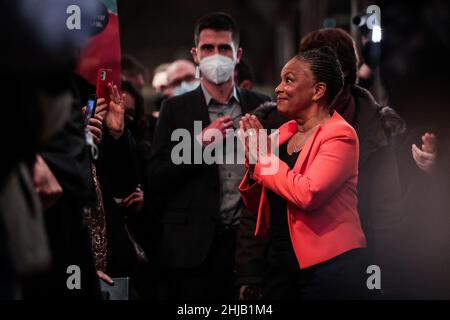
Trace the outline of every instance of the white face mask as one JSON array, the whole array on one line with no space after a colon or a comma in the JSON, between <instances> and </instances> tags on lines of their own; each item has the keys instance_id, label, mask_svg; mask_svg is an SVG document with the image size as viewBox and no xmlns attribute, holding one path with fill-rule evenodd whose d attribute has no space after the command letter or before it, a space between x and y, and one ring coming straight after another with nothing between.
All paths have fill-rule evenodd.
<instances>
[{"instance_id":1,"label":"white face mask","mask_svg":"<svg viewBox=\"0 0 450 320\"><path fill-rule=\"evenodd\" d=\"M215 55L206 57L201 60L200 61L199 67L202 74L204 76L210 81L218 85L223 83L229 80L233 73L236 64L235 60L228 57L221 55L217 54Z\"/></svg>"},{"instance_id":2,"label":"white face mask","mask_svg":"<svg viewBox=\"0 0 450 320\"><path fill-rule=\"evenodd\" d=\"M200 83L197 79L196 81L188 82L183 81L180 85L174 88L172 95L175 96L182 95L182 94L195 90L199 85Z\"/></svg>"}]
</instances>

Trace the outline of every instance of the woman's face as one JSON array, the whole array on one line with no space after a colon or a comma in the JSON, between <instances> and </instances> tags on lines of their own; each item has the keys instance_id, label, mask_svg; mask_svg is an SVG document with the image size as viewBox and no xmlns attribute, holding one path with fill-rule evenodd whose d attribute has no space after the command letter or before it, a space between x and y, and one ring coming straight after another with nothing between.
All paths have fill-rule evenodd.
<instances>
[{"instance_id":1,"label":"woman's face","mask_svg":"<svg viewBox=\"0 0 450 320\"><path fill-rule=\"evenodd\" d=\"M309 66L309 64L294 57L285 65L281 72L281 82L275 90L278 97L278 111L283 114L291 118L294 118L302 114L302 111L307 110L313 103L313 98L315 94L315 81Z\"/></svg>"},{"instance_id":2,"label":"woman's face","mask_svg":"<svg viewBox=\"0 0 450 320\"><path fill-rule=\"evenodd\" d=\"M126 115L132 118L134 118L135 114L135 101L134 97L130 94L128 92L124 91L125 97L125 111Z\"/></svg>"}]
</instances>

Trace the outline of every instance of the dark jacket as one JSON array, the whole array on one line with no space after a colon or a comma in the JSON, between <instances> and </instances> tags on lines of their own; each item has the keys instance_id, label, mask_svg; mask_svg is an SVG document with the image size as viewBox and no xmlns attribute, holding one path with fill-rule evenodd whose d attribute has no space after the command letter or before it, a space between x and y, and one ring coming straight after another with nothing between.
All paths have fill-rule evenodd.
<instances>
[{"instance_id":1,"label":"dark jacket","mask_svg":"<svg viewBox=\"0 0 450 320\"><path fill-rule=\"evenodd\" d=\"M402 200L401 204L404 214L402 235L400 241L401 250L399 257L401 271L398 275L397 287L401 298L406 299L450 299L450 277L448 271L450 267L450 256L448 252L450 241L450 203L449 199L450 189L450 172L449 168L450 160L449 136L437 127L424 124L410 128L404 135L397 137L399 148L397 149L400 175L402 184ZM421 137L426 132L434 132L438 138L435 168L433 174L429 174L419 169L412 156L411 145L415 144L420 148L423 143ZM414 282L414 286L409 285Z\"/></svg>"},{"instance_id":2,"label":"dark jacket","mask_svg":"<svg viewBox=\"0 0 450 320\"><path fill-rule=\"evenodd\" d=\"M392 109L380 106L368 91L357 86L352 91L356 106L356 115L353 124L360 140L358 195L358 211L360 215L362 226L367 238L368 265L373 264L380 266L383 273L384 290L386 294L392 294L393 287L398 269L398 257L400 249L399 241L401 227L403 218L400 206L401 202L401 188L398 164L395 151L397 147L393 138L404 130L404 123Z\"/></svg>"},{"instance_id":3,"label":"dark jacket","mask_svg":"<svg viewBox=\"0 0 450 320\"><path fill-rule=\"evenodd\" d=\"M148 170L151 201L161 225L161 235L158 247L161 266L176 268L190 268L200 265L209 253L216 227L219 221L220 189L219 171L217 165L197 164L185 164L175 165L171 160L171 150L178 143L171 140L172 132L176 129L181 128L186 129L190 134L192 150L195 144L202 148L194 138L194 121L202 121L202 128L207 127L210 123L209 114L202 89L200 88L178 97L171 98L164 103L158 121L152 146L152 153ZM239 89L238 93L243 115L270 98L259 94Z\"/></svg>"},{"instance_id":4,"label":"dark jacket","mask_svg":"<svg viewBox=\"0 0 450 320\"><path fill-rule=\"evenodd\" d=\"M30 284L29 292L25 292L33 298L35 294L42 298L81 298L85 299L100 298L100 292L92 255L89 233L84 218L84 208L89 201L89 197L93 190L89 154L85 141L84 123L81 111L82 100L79 90L79 77L74 82L73 91L75 99L70 118L63 130L42 147L40 153L60 184L64 192L62 196L55 205L46 211L44 215L54 264L52 272L46 277L35 283ZM78 265L82 271L81 284L81 290L68 290L66 285L67 275L66 270L69 265Z\"/></svg>"},{"instance_id":5,"label":"dark jacket","mask_svg":"<svg viewBox=\"0 0 450 320\"><path fill-rule=\"evenodd\" d=\"M106 215L107 255L107 266L106 273L112 277L118 277L131 276L137 263L137 258L131 241L126 229L127 223L124 213L124 209L117 204L114 198L122 199L130 195L138 185L136 154L135 144L130 132L125 128L123 135L118 139L114 139L105 129L102 136L102 141L99 147L100 154L98 159L94 162L96 167L102 193L103 203Z\"/></svg>"},{"instance_id":6,"label":"dark jacket","mask_svg":"<svg viewBox=\"0 0 450 320\"><path fill-rule=\"evenodd\" d=\"M393 147L392 136L403 125L401 121L392 109L387 110L378 105L368 91L356 86L351 93L355 101L356 111L352 125L358 134L360 145L359 160L358 209L363 229L366 235L368 246L370 263L384 265L389 264L396 252L394 245L398 234L397 232L401 221L398 207L400 196L400 183L398 177L397 164ZM236 253L237 285L263 283L264 271L261 265L264 258L260 255L264 254L267 241L253 236L256 222L256 215L246 210L242 214ZM274 117L280 117L276 113L272 112Z\"/></svg>"}]
</instances>

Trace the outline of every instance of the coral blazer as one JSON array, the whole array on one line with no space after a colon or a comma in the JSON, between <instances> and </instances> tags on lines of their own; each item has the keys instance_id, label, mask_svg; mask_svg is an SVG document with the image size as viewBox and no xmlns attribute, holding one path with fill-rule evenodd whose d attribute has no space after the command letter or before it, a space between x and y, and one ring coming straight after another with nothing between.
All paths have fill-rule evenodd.
<instances>
[{"instance_id":1,"label":"coral blazer","mask_svg":"<svg viewBox=\"0 0 450 320\"><path fill-rule=\"evenodd\" d=\"M302 269L321 263L352 249L366 247L366 242L357 210L358 146L357 132L334 110L331 118L317 129L304 146L292 170L272 152L261 159L254 165L253 176L254 181L251 185L248 172L239 187L244 203L250 211L258 213L255 235L266 235L270 225L270 207L266 192L267 187L287 201L287 210L289 231L296 257ZM280 127L271 137L278 136L278 145L283 144L297 132L297 122L289 121Z\"/></svg>"}]
</instances>

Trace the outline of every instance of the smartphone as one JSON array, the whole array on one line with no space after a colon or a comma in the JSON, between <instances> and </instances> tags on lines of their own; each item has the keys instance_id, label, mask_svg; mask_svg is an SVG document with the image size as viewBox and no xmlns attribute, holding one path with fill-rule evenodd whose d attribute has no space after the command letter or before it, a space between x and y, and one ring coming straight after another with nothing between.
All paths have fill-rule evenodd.
<instances>
[{"instance_id":1,"label":"smartphone","mask_svg":"<svg viewBox=\"0 0 450 320\"><path fill-rule=\"evenodd\" d=\"M101 292L105 300L130 300L130 277L122 277L120 278L112 278L115 284L109 284L104 281L99 279Z\"/></svg>"},{"instance_id":2,"label":"smartphone","mask_svg":"<svg viewBox=\"0 0 450 320\"><path fill-rule=\"evenodd\" d=\"M110 96L110 91L107 84L112 83L112 70L110 69L104 69L102 68L98 70L96 88L96 94L98 98L104 98L109 108Z\"/></svg>"},{"instance_id":3,"label":"smartphone","mask_svg":"<svg viewBox=\"0 0 450 320\"><path fill-rule=\"evenodd\" d=\"M88 123L89 119L93 117L95 114L96 107L97 101L97 95L93 94L89 96L86 107L85 116L85 120L86 124Z\"/></svg>"}]
</instances>

